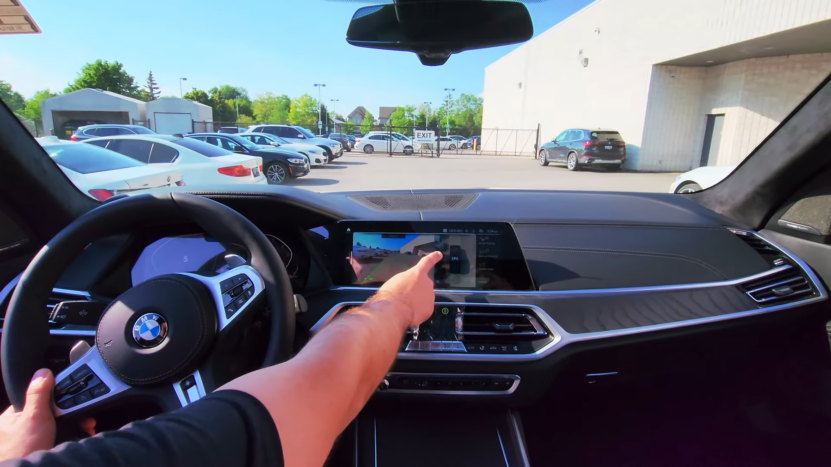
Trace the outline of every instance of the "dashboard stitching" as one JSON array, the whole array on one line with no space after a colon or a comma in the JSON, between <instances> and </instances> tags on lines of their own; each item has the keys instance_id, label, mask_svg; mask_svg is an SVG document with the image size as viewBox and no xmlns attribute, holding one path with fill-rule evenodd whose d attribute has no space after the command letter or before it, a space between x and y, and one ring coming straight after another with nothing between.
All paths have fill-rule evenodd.
<instances>
[{"instance_id":1,"label":"dashboard stitching","mask_svg":"<svg viewBox=\"0 0 831 467\"><path fill-rule=\"evenodd\" d=\"M704 267L722 278L727 279L725 275L711 266L697 259L683 256L666 254L644 253L625 252L616 250L602 249L587 250L583 249L571 248L564 247L558 248L531 246L524 246L522 250L547 251L573 253L585 253L608 254L629 256L658 257L678 259L690 262Z\"/></svg>"}]
</instances>

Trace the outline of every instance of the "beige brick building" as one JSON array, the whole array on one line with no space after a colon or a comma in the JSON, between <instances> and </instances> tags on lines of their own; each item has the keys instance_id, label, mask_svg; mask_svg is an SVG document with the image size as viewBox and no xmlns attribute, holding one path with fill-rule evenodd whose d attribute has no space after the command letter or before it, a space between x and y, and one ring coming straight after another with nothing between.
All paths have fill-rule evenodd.
<instances>
[{"instance_id":1,"label":"beige brick building","mask_svg":"<svg viewBox=\"0 0 831 467\"><path fill-rule=\"evenodd\" d=\"M496 149L496 142L487 138L490 129L529 129L541 124L541 141L549 141L567 127L616 128L627 142L629 158L625 168L648 171L684 171L704 165L738 165L831 71L831 0L598 0L486 68L485 75L483 135L484 149ZM510 144L510 132L501 130L499 145Z\"/></svg>"}]
</instances>

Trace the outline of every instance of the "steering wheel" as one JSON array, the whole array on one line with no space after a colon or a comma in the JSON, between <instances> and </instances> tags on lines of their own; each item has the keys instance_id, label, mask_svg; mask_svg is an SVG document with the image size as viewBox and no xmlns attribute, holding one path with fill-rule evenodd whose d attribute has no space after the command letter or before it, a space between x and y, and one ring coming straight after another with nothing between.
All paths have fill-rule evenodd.
<instances>
[{"instance_id":1,"label":"steering wheel","mask_svg":"<svg viewBox=\"0 0 831 467\"><path fill-rule=\"evenodd\" d=\"M212 200L188 194L169 193L155 195L145 194L104 204L74 221L43 247L22 275L9 304L2 334L2 373L9 399L18 412L23 408L28 384L35 371L44 366L50 334L45 310L51 291L61 274L85 247L100 237L130 230L154 221L186 219L195 222L209 235L220 241L244 245L250 254L249 263L219 274L178 273L159 276L132 287L114 300L99 319L93 348L57 376L54 393L55 413L59 416L70 414L80 416L136 398L153 398L167 413L207 395L233 377L234 350L239 344L240 329L267 300L272 313L270 336L263 367L287 360L292 349L295 325L293 294L287 273L279 255L263 233L247 219L232 209Z\"/></svg>"}]
</instances>

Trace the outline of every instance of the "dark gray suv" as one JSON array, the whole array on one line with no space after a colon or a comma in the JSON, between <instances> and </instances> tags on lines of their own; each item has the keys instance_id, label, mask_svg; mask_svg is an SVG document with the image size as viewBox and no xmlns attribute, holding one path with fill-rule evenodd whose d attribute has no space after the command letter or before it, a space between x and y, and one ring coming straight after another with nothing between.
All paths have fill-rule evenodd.
<instances>
[{"instance_id":1,"label":"dark gray suv","mask_svg":"<svg viewBox=\"0 0 831 467\"><path fill-rule=\"evenodd\" d=\"M626 158L626 144L618 131L605 129L569 129L564 131L553 140L542 145L539 151L539 165L548 166L550 162L564 162L570 171L578 171L582 166L599 165L615 170L619 170Z\"/></svg>"},{"instance_id":2,"label":"dark gray suv","mask_svg":"<svg viewBox=\"0 0 831 467\"><path fill-rule=\"evenodd\" d=\"M82 141L94 138L124 135L147 134L156 134L155 132L143 126L139 125L105 124L93 124L79 127L70 138L71 141Z\"/></svg>"}]
</instances>

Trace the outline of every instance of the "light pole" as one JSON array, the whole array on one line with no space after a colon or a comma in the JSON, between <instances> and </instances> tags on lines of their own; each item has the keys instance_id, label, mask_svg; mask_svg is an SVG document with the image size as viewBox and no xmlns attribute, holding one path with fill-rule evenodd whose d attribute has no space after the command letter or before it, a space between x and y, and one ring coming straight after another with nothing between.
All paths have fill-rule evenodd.
<instances>
[{"instance_id":1,"label":"light pole","mask_svg":"<svg viewBox=\"0 0 831 467\"><path fill-rule=\"evenodd\" d=\"M456 91L455 90L454 88L446 88L443 90L448 92L448 94L446 100L446 106L445 110L446 114L446 130L448 134L450 129L449 124L449 113L450 103L452 99L452 97L451 93Z\"/></svg>"},{"instance_id":2,"label":"light pole","mask_svg":"<svg viewBox=\"0 0 831 467\"><path fill-rule=\"evenodd\" d=\"M322 87L326 87L326 84L321 84L315 83L314 86L318 88L319 93L318 106L319 113L318 124L318 133L321 133L322 128L321 109L322 104L321 103L321 93Z\"/></svg>"},{"instance_id":3,"label":"light pole","mask_svg":"<svg viewBox=\"0 0 831 467\"><path fill-rule=\"evenodd\" d=\"M426 107L426 113L425 126L425 130L429 130L429 119L430 109L430 105L432 105L432 102L425 102L423 103Z\"/></svg>"},{"instance_id":4,"label":"light pole","mask_svg":"<svg viewBox=\"0 0 831 467\"><path fill-rule=\"evenodd\" d=\"M182 82L187 80L187 78L180 78L180 98L183 98Z\"/></svg>"},{"instance_id":5,"label":"light pole","mask_svg":"<svg viewBox=\"0 0 831 467\"><path fill-rule=\"evenodd\" d=\"M340 99L329 99L330 102L332 102L332 114L334 114L338 113L338 102L340 102ZM329 112L326 112L326 130L328 133L329 129ZM337 127L337 123L331 126L334 128L335 132L340 133L336 127Z\"/></svg>"},{"instance_id":6,"label":"light pole","mask_svg":"<svg viewBox=\"0 0 831 467\"><path fill-rule=\"evenodd\" d=\"M235 96L236 117L236 119L237 123L239 120L239 113L238 100L238 96Z\"/></svg>"}]
</instances>

